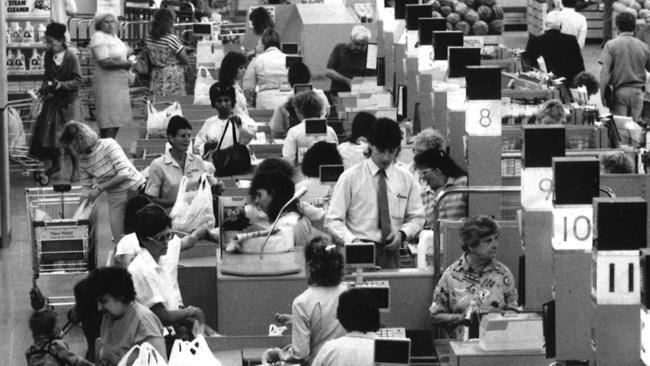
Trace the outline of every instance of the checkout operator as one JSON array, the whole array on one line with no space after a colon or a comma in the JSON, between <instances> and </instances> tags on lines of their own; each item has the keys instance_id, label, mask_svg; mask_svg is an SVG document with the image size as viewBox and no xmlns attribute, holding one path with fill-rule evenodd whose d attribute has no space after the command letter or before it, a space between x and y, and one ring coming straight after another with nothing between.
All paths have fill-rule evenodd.
<instances>
[{"instance_id":1,"label":"checkout operator","mask_svg":"<svg viewBox=\"0 0 650 366\"><path fill-rule=\"evenodd\" d=\"M495 258L498 247L497 241L500 231L496 222L488 216L481 215L468 218L464 223L460 232L464 254L445 270L433 293L433 302L430 308L431 318L433 323L447 330L450 339L462 339L464 326L469 325L466 313L471 303L475 302L481 313L509 310L521 311L518 302L518 295L513 276L509 269Z\"/></svg>"}]
</instances>

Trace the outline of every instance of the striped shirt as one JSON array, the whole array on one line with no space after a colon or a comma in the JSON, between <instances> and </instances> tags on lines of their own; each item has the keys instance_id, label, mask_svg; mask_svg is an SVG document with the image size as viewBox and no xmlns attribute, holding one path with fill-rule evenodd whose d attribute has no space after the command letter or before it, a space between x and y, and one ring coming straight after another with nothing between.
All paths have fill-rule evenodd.
<instances>
[{"instance_id":1,"label":"striped shirt","mask_svg":"<svg viewBox=\"0 0 650 366\"><path fill-rule=\"evenodd\" d=\"M156 39L154 39L149 36L145 39L148 46L152 46L169 47L175 55L182 51L183 47L184 47L178 36L174 34L168 34Z\"/></svg>"},{"instance_id":2,"label":"striped shirt","mask_svg":"<svg viewBox=\"0 0 650 366\"><path fill-rule=\"evenodd\" d=\"M439 205L439 210L438 219L444 219L457 220L467 217L467 193L454 193L445 195ZM434 208L436 204L436 196L444 189L448 189L452 187L460 187L467 186L468 179L466 175L456 178L450 177L445 185L439 189L432 191L428 186L422 188L421 195L425 208L426 226L432 227L435 221L435 216Z\"/></svg>"},{"instance_id":3,"label":"striped shirt","mask_svg":"<svg viewBox=\"0 0 650 366\"><path fill-rule=\"evenodd\" d=\"M128 159L122 148L114 139L108 138L104 139L99 139L93 147L91 153L79 156L79 166L81 185L85 187L91 187L93 179L104 190L110 193L119 193L131 190L135 190L140 187L145 183L145 178L132 164ZM118 174L127 178L115 186L107 187L103 185Z\"/></svg>"}]
</instances>

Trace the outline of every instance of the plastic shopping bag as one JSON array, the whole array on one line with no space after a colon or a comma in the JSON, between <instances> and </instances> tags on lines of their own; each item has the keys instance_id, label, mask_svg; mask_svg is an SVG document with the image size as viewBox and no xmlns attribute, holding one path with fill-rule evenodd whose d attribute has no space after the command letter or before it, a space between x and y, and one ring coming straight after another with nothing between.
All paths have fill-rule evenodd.
<instances>
[{"instance_id":1,"label":"plastic shopping bag","mask_svg":"<svg viewBox=\"0 0 650 366\"><path fill-rule=\"evenodd\" d=\"M17 110L9 106L6 111L6 120L8 124L9 142L9 154L13 156L27 155L28 146L26 140L22 118Z\"/></svg>"},{"instance_id":2,"label":"plastic shopping bag","mask_svg":"<svg viewBox=\"0 0 650 366\"><path fill-rule=\"evenodd\" d=\"M169 361L169 366L186 366L190 365L195 366L221 366L221 362L216 359L209 348L205 339L203 336L198 336L192 341L188 341L176 340L173 345L172 348Z\"/></svg>"},{"instance_id":3,"label":"plastic shopping bag","mask_svg":"<svg viewBox=\"0 0 650 366\"><path fill-rule=\"evenodd\" d=\"M184 176L181 181L176 201L170 213L172 220L172 229L175 230L189 233L201 227L213 228L215 224L213 205L213 199L210 185L206 176L204 173L199 180L197 191L187 191L187 187L190 179Z\"/></svg>"},{"instance_id":4,"label":"plastic shopping bag","mask_svg":"<svg viewBox=\"0 0 650 366\"><path fill-rule=\"evenodd\" d=\"M121 359L117 366L163 366L168 365L164 357L152 346L148 342L143 342L142 344L133 346Z\"/></svg>"},{"instance_id":5,"label":"plastic shopping bag","mask_svg":"<svg viewBox=\"0 0 650 366\"><path fill-rule=\"evenodd\" d=\"M211 103L209 95L209 89L216 81L212 76L208 69L204 67L199 67L197 70L194 92L194 104L205 105L210 105Z\"/></svg>"},{"instance_id":6,"label":"plastic shopping bag","mask_svg":"<svg viewBox=\"0 0 650 366\"><path fill-rule=\"evenodd\" d=\"M169 121L173 116L183 116L181 106L178 102L174 102L163 110L159 111L155 108L151 102L147 100L147 116L146 121L148 137L157 136L161 136L166 138L166 132Z\"/></svg>"}]
</instances>

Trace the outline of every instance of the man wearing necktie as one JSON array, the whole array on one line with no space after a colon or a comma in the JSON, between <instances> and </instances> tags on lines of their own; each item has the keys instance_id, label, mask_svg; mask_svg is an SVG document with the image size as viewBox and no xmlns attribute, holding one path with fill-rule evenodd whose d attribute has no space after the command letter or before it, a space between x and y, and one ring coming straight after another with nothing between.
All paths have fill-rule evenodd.
<instances>
[{"instance_id":1,"label":"man wearing necktie","mask_svg":"<svg viewBox=\"0 0 650 366\"><path fill-rule=\"evenodd\" d=\"M376 243L376 263L383 268L399 268L399 250L405 240L416 235L424 226L424 211L419 192L419 187L412 174L394 164L400 151L401 139L401 131L397 122L386 118L380 118L372 126L368 136L370 155L368 159L348 169L342 174L334 188L325 224L326 229L337 239L345 243L360 241L367 241Z\"/></svg>"}]
</instances>

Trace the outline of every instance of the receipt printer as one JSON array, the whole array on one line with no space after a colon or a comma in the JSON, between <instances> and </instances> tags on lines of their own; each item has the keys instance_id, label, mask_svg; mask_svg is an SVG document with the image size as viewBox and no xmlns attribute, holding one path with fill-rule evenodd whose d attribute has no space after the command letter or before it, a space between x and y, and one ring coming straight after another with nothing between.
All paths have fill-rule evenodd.
<instances>
[{"instance_id":1,"label":"receipt printer","mask_svg":"<svg viewBox=\"0 0 650 366\"><path fill-rule=\"evenodd\" d=\"M544 342L542 317L534 313L506 314L494 313L490 313L483 316L480 324L479 337L479 343L480 347L487 351L521 350L538 349L543 348Z\"/></svg>"}]
</instances>

